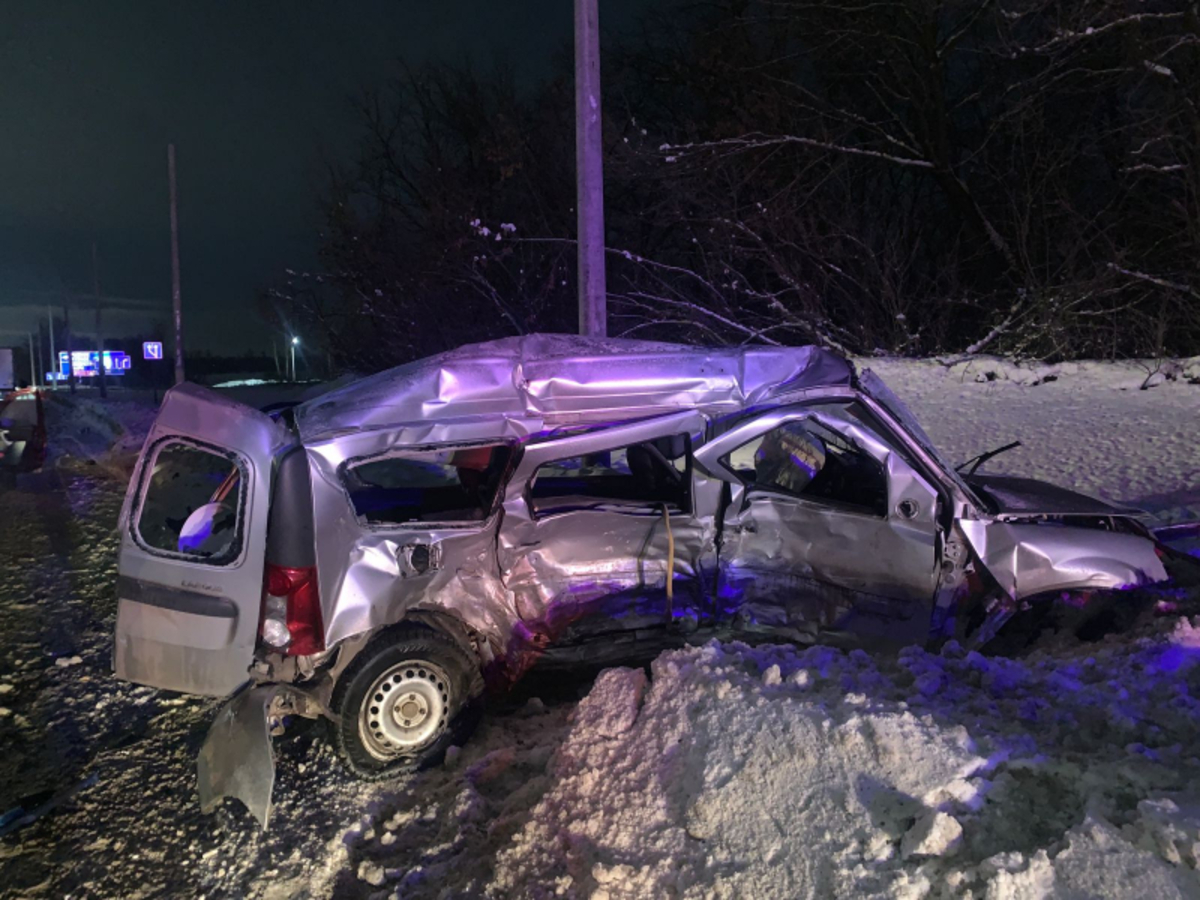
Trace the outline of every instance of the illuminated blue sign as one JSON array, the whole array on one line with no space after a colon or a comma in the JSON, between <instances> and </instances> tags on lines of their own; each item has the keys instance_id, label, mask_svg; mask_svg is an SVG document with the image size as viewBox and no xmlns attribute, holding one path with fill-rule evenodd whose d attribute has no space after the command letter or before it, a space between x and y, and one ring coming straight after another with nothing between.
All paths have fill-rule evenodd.
<instances>
[{"instance_id":1,"label":"illuminated blue sign","mask_svg":"<svg viewBox=\"0 0 1200 900\"><path fill-rule=\"evenodd\" d=\"M93 351L74 351L69 362L67 351L59 351L59 374L56 380L64 380L69 377L72 362L75 376L81 378L95 377L98 373L99 352ZM104 371L106 375L123 376L131 367L131 358L122 351L107 351L103 352Z\"/></svg>"},{"instance_id":2,"label":"illuminated blue sign","mask_svg":"<svg viewBox=\"0 0 1200 900\"><path fill-rule=\"evenodd\" d=\"M163 359L163 346L162 342L143 342L143 358L146 360L159 360Z\"/></svg>"}]
</instances>

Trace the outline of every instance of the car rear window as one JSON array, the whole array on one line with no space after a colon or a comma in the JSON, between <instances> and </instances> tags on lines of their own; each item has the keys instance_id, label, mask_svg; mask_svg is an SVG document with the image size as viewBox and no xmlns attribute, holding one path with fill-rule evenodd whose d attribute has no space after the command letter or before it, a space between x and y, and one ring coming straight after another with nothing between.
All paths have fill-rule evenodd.
<instances>
[{"instance_id":1,"label":"car rear window","mask_svg":"<svg viewBox=\"0 0 1200 900\"><path fill-rule=\"evenodd\" d=\"M425 449L391 454L385 457L352 462L345 468L344 481L356 514L360 519L373 524L399 524L419 522L459 523L485 520L492 511L498 490L512 454L512 448L507 445Z\"/></svg>"},{"instance_id":2,"label":"car rear window","mask_svg":"<svg viewBox=\"0 0 1200 900\"><path fill-rule=\"evenodd\" d=\"M145 486L136 521L135 536L146 549L158 553L216 565L228 564L240 556L246 467L235 453L176 439L170 439L157 445L143 476Z\"/></svg>"}]
</instances>

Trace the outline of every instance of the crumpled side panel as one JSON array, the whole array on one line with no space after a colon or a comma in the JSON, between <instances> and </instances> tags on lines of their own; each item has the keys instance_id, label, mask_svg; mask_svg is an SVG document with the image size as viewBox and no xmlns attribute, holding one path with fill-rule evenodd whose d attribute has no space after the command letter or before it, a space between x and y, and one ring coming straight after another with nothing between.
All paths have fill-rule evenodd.
<instances>
[{"instance_id":1,"label":"crumpled side panel","mask_svg":"<svg viewBox=\"0 0 1200 900\"><path fill-rule=\"evenodd\" d=\"M371 527L359 522L337 472L346 459L375 456L430 443L516 441L527 434L526 427L540 427L538 420L483 419L452 423L430 422L391 431L364 432L309 447L318 569L327 646L377 627L400 621L408 610L423 607L444 610L457 616L464 624L503 646L509 637L517 614L500 581L495 551L499 512L488 521L465 527L448 527L434 523ZM412 549L418 546L428 549L428 567L412 565Z\"/></svg>"},{"instance_id":2,"label":"crumpled side panel","mask_svg":"<svg viewBox=\"0 0 1200 900\"><path fill-rule=\"evenodd\" d=\"M893 524L815 507L788 499L756 495L748 512L740 516L726 535L722 558L727 565L750 571L786 573L833 584L846 589L884 596L893 596L930 604L936 579L934 536L900 523Z\"/></svg>"},{"instance_id":3,"label":"crumpled side panel","mask_svg":"<svg viewBox=\"0 0 1200 900\"><path fill-rule=\"evenodd\" d=\"M348 563L333 600L333 615L326 625L327 643L331 645L345 638L400 621L408 610L426 608L449 612L471 628L501 642L506 639L515 619L515 610L497 576L494 527L482 531L462 532L449 529L422 533L364 533L350 550ZM421 572L412 563L412 549L418 545L429 549L430 567Z\"/></svg>"},{"instance_id":4,"label":"crumpled side panel","mask_svg":"<svg viewBox=\"0 0 1200 900\"><path fill-rule=\"evenodd\" d=\"M1168 576L1150 540L1134 535L1071 527L963 520L959 524L976 554L1003 590L1014 600L1050 591L1124 588L1167 580Z\"/></svg>"},{"instance_id":5,"label":"crumpled side panel","mask_svg":"<svg viewBox=\"0 0 1200 900\"><path fill-rule=\"evenodd\" d=\"M668 544L666 524L658 513L643 516L590 510L560 514L539 522L511 520L501 534L500 560L506 583L515 596L519 614L526 622L541 622L554 632L553 623L574 620L587 612L592 603L606 596L629 591L664 591L667 576ZM690 516L673 516L670 522L675 548L673 578L695 580L704 545L712 546L712 530Z\"/></svg>"},{"instance_id":6,"label":"crumpled side panel","mask_svg":"<svg viewBox=\"0 0 1200 900\"><path fill-rule=\"evenodd\" d=\"M769 571L745 568L735 563L725 568L721 583L720 599L726 615L734 617L749 631L769 629L778 634L805 643L817 642L850 646L899 646L923 642L928 638L930 618L928 602L908 601L857 591L819 580L803 573L780 569Z\"/></svg>"}]
</instances>

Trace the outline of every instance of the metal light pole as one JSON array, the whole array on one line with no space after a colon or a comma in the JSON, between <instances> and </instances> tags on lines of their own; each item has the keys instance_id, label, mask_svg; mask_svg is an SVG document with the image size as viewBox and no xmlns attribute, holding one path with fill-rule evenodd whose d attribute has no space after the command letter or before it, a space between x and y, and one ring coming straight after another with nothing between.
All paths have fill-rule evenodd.
<instances>
[{"instance_id":1,"label":"metal light pole","mask_svg":"<svg viewBox=\"0 0 1200 900\"><path fill-rule=\"evenodd\" d=\"M598 14L597 0L575 0L575 65L578 272L579 332L583 335L597 337L607 336L603 188L602 134Z\"/></svg>"},{"instance_id":2,"label":"metal light pole","mask_svg":"<svg viewBox=\"0 0 1200 900\"><path fill-rule=\"evenodd\" d=\"M73 352L69 313L70 307L69 302L64 302L63 308L64 316L64 329L65 333L64 338L66 349L68 365L68 370L67 368L69 389L72 396L76 391L76 381L73 360Z\"/></svg>"},{"instance_id":3,"label":"metal light pole","mask_svg":"<svg viewBox=\"0 0 1200 900\"><path fill-rule=\"evenodd\" d=\"M179 254L175 152L174 144L168 144L168 166L171 242L172 292L175 332L175 384L181 384L185 380L184 365Z\"/></svg>"},{"instance_id":4,"label":"metal light pole","mask_svg":"<svg viewBox=\"0 0 1200 900\"><path fill-rule=\"evenodd\" d=\"M52 307L48 305L47 312L49 332L50 352L50 363L49 370L54 373L57 368L57 359L55 343L54 327L54 323ZM57 379L54 379L49 386L51 390L57 390Z\"/></svg>"},{"instance_id":5,"label":"metal light pole","mask_svg":"<svg viewBox=\"0 0 1200 900\"><path fill-rule=\"evenodd\" d=\"M291 359L291 368L292 382L297 382L297 378L295 354L299 341L298 337L293 336L290 343Z\"/></svg>"},{"instance_id":6,"label":"metal light pole","mask_svg":"<svg viewBox=\"0 0 1200 900\"><path fill-rule=\"evenodd\" d=\"M41 329L39 325L36 335L36 343L37 363L35 381L34 387L42 387L42 380L44 376L44 356L43 343L41 337Z\"/></svg>"},{"instance_id":7,"label":"metal light pole","mask_svg":"<svg viewBox=\"0 0 1200 900\"><path fill-rule=\"evenodd\" d=\"M95 301L95 325L97 352L97 364L96 377L101 399L107 397L107 387L104 360L104 343L102 327L102 301L99 287L96 244L93 240L92 249L93 282Z\"/></svg>"}]
</instances>

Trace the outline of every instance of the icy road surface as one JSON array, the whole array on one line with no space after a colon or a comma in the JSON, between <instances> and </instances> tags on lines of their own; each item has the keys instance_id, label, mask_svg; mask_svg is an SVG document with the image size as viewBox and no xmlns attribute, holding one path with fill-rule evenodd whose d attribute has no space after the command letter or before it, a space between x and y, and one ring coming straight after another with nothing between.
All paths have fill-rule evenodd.
<instances>
[{"instance_id":1,"label":"icy road surface","mask_svg":"<svg viewBox=\"0 0 1200 900\"><path fill-rule=\"evenodd\" d=\"M110 676L117 515L126 471L102 449L133 447L150 419L144 406L53 410L50 425L80 459L62 461L59 479L37 478L0 498L0 740L0 817L19 805L36 818L0 839L0 895L20 897L560 897L606 900L629 897L1149 898L1200 897L1200 622L1195 591L1163 593L1175 611L1141 620L1136 634L1086 645L1059 642L1016 662L948 649L937 656L915 648L880 659L822 649L717 645L663 653L649 671L612 668L592 683L531 684L506 706L493 710L476 736L441 768L389 785L359 785L345 773L315 727L297 728L281 740L272 830L262 835L242 807L228 801L213 817L199 814L193 762L217 703L119 683ZM1020 437L1027 445L992 462L988 470L1036 475L1152 509L1163 521L1200 513L1200 387L1194 362L1140 391L1153 367L1097 365L1030 369L987 360L950 368L931 363L871 361L953 460Z\"/></svg>"}]
</instances>

